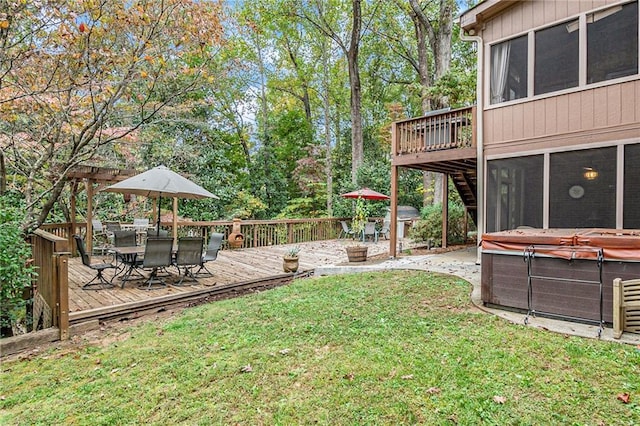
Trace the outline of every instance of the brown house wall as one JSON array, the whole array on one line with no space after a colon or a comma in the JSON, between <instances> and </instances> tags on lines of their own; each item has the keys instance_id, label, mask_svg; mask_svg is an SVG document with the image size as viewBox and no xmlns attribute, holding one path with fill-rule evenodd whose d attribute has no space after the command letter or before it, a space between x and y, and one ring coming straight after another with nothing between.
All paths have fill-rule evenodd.
<instances>
[{"instance_id":1,"label":"brown house wall","mask_svg":"<svg viewBox=\"0 0 640 426\"><path fill-rule=\"evenodd\" d=\"M514 2L514 6L487 22L482 34L484 41L488 43L520 33L524 32L536 27L574 16L578 14L611 4L620 3L620 0L522 0Z\"/></svg>"},{"instance_id":2,"label":"brown house wall","mask_svg":"<svg viewBox=\"0 0 640 426\"><path fill-rule=\"evenodd\" d=\"M485 126L484 142L486 155L493 155L551 148L567 147L572 145L635 138L640 138L640 79L633 81L585 90L491 109L484 112Z\"/></svg>"},{"instance_id":3,"label":"brown house wall","mask_svg":"<svg viewBox=\"0 0 640 426\"><path fill-rule=\"evenodd\" d=\"M485 155L489 156L568 147L584 144L640 138L640 76L634 80L592 88L577 89L573 92L556 95L551 94L537 99L525 100L505 106L491 107L484 111L484 143ZM490 43L522 34L527 31L609 5L620 4L620 0L565 0L521 0L486 22L482 34L485 45L485 52L490 52ZM485 63L485 69L488 74L489 63Z\"/></svg>"}]
</instances>

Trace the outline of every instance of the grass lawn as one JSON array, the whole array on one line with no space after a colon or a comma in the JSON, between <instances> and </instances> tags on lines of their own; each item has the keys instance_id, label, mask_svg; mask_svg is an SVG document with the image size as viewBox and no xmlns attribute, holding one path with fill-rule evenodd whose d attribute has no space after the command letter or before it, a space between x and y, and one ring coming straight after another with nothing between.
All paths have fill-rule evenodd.
<instances>
[{"instance_id":1,"label":"grass lawn","mask_svg":"<svg viewBox=\"0 0 640 426\"><path fill-rule=\"evenodd\" d=\"M469 301L470 284L458 278L434 273L396 271L308 279L262 293L191 308L176 317L132 327L123 338L106 345L81 346L73 350L52 350L28 359L2 362L0 392L0 424L207 424L280 425L303 424L359 425L400 424L636 425L640 424L640 350L634 346L559 335L511 323L474 309ZM630 394L628 404L618 399L618 394Z\"/></svg>"}]
</instances>

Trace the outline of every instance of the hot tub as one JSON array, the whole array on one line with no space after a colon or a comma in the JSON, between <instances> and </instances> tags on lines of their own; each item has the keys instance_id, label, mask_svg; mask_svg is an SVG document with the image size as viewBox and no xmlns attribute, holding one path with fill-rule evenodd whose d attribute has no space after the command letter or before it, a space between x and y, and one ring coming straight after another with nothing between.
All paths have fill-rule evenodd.
<instances>
[{"instance_id":1,"label":"hot tub","mask_svg":"<svg viewBox=\"0 0 640 426\"><path fill-rule=\"evenodd\" d=\"M555 316L570 320L612 323L612 283L615 278L630 279L640 278L640 230L584 229L518 229L482 235L482 257L481 298L486 305L514 309L546 316Z\"/></svg>"}]
</instances>

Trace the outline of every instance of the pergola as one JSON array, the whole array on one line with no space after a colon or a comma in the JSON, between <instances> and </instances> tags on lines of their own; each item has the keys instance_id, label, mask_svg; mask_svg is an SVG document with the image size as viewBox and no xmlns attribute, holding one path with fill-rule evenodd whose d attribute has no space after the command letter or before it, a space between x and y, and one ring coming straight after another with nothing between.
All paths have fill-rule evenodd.
<instances>
[{"instance_id":1,"label":"pergola","mask_svg":"<svg viewBox=\"0 0 640 426\"><path fill-rule=\"evenodd\" d=\"M94 194L110 184L121 181L137 174L138 172L132 169L121 169L84 165L79 165L71 169L67 176L67 180L71 183L71 188L70 213L72 224L72 229L76 229L76 194L82 190L81 183L84 183L84 187L87 193L86 235L86 244L88 253L92 253L93 249L93 228L92 224L93 212L93 200ZM156 212L154 199L154 207L153 211Z\"/></svg>"}]
</instances>

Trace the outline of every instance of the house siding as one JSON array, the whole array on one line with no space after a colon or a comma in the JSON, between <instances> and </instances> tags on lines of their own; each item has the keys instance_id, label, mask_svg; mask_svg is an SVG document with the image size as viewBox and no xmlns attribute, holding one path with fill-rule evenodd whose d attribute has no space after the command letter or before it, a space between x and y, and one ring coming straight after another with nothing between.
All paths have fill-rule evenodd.
<instances>
[{"instance_id":1,"label":"house siding","mask_svg":"<svg viewBox=\"0 0 640 426\"><path fill-rule=\"evenodd\" d=\"M588 11L613 4L620 4L621 0L572 0L568 1L550 0L523 0L515 2L513 6L494 18L486 22L486 26L482 32L482 37L487 44L522 33L534 28L572 17Z\"/></svg>"},{"instance_id":2,"label":"house siding","mask_svg":"<svg viewBox=\"0 0 640 426\"><path fill-rule=\"evenodd\" d=\"M594 87L584 86L566 90L557 94L551 93L519 100L505 105L491 105L484 109L484 156L518 154L523 151L552 150L590 142L596 143L640 138L640 75L627 77L625 82L603 82ZM583 13L612 5L626 3L619 0L591 0L569 1L545 0L521 0L485 22L481 35L485 45L485 100L488 96L490 59L489 54L493 43L524 34L535 29L576 17Z\"/></svg>"},{"instance_id":3,"label":"house siding","mask_svg":"<svg viewBox=\"0 0 640 426\"><path fill-rule=\"evenodd\" d=\"M560 148L587 142L600 142L640 138L640 78L636 80L534 100L522 102L516 105L492 108L484 112L485 127L484 142L485 155L520 153L526 145L526 151Z\"/></svg>"}]
</instances>

